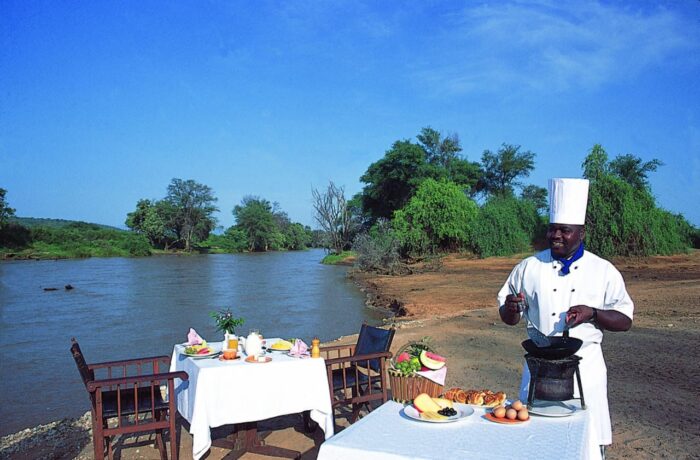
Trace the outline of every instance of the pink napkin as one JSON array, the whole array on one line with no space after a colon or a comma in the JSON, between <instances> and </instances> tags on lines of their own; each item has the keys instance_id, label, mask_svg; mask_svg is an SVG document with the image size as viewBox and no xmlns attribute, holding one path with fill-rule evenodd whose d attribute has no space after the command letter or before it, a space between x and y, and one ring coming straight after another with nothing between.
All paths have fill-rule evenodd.
<instances>
[{"instance_id":1,"label":"pink napkin","mask_svg":"<svg viewBox=\"0 0 700 460\"><path fill-rule=\"evenodd\" d=\"M188 334L188 340L187 345L197 345L202 344L203 340L197 333L193 328L190 328Z\"/></svg>"},{"instance_id":2,"label":"pink napkin","mask_svg":"<svg viewBox=\"0 0 700 460\"><path fill-rule=\"evenodd\" d=\"M304 341L300 339L296 339L292 347L289 352L289 355L295 357L305 357L310 356L307 345Z\"/></svg>"},{"instance_id":3,"label":"pink napkin","mask_svg":"<svg viewBox=\"0 0 700 460\"><path fill-rule=\"evenodd\" d=\"M447 370L447 366L443 366L443 367L437 370L419 371L415 372L418 374L440 385L444 385L446 377Z\"/></svg>"}]
</instances>

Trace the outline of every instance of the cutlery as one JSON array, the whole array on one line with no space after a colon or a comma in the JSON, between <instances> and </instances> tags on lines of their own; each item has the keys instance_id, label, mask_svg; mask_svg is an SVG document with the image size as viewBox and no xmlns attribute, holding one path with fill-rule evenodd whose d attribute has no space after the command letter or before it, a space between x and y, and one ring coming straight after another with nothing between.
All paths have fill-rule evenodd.
<instances>
[{"instance_id":1,"label":"cutlery","mask_svg":"<svg viewBox=\"0 0 700 460\"><path fill-rule=\"evenodd\" d=\"M527 328L526 328L528 336L538 347L547 347L551 345L550 339L544 334L535 327L529 319L528 312L528 305L522 299L519 303L519 311L524 312L524 316L527 321ZM509 284L509 288L512 295L516 296L520 295L515 288L510 282Z\"/></svg>"}]
</instances>

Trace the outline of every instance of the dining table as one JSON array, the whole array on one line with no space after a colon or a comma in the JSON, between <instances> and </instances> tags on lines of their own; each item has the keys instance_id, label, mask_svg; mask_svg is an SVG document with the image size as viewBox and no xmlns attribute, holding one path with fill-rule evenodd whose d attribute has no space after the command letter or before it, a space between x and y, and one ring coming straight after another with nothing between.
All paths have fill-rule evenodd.
<instances>
[{"instance_id":1,"label":"dining table","mask_svg":"<svg viewBox=\"0 0 700 460\"><path fill-rule=\"evenodd\" d=\"M266 337L267 349L264 360L246 361L247 356L242 350L234 360L222 360L218 352L222 350L223 343L209 343L215 353L204 357L185 355L186 344L176 344L173 349L170 370L186 371L189 377L188 381L176 380L175 385L178 412L189 424L189 431L192 437L192 458L199 460L212 446L211 428L232 424L236 425L237 435L230 437L228 448L236 444L238 450L277 456L293 456L294 452L265 444L258 438L256 422L283 415L307 412L323 431L327 440L334 434L331 400L324 359L292 356L286 352L272 351L268 346L281 339Z\"/></svg>"},{"instance_id":2,"label":"dining table","mask_svg":"<svg viewBox=\"0 0 700 460\"><path fill-rule=\"evenodd\" d=\"M588 411L579 409L573 411L567 416L539 416L531 414L529 420L519 423L497 423L486 418L491 409L456 404L459 414L451 423L438 423L421 420L416 411L410 407L394 401L388 401L352 425L337 433L321 445L317 460L350 460L461 459L541 459L567 459L600 460L601 454Z\"/></svg>"}]
</instances>

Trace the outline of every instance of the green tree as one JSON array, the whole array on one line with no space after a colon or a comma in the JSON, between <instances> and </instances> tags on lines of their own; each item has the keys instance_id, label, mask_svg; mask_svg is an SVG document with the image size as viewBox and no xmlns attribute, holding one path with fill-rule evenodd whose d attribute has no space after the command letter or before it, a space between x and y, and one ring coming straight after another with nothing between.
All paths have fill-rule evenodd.
<instances>
[{"instance_id":1,"label":"green tree","mask_svg":"<svg viewBox=\"0 0 700 460\"><path fill-rule=\"evenodd\" d=\"M534 160L535 154L529 151L520 152L520 146L516 146L504 143L497 153L494 153L489 150L484 151L482 155L483 185L483 191L490 196L512 196L514 192L514 187L523 185L517 179L521 177L527 177L534 168Z\"/></svg>"},{"instance_id":2,"label":"green tree","mask_svg":"<svg viewBox=\"0 0 700 460\"><path fill-rule=\"evenodd\" d=\"M456 158L450 162L446 170L446 178L455 183L465 190L472 198L483 190L483 172L478 162L471 162L462 158Z\"/></svg>"},{"instance_id":3,"label":"green tree","mask_svg":"<svg viewBox=\"0 0 700 460\"><path fill-rule=\"evenodd\" d=\"M648 174L657 170L658 167L664 165L659 159L653 159L644 163L641 158L629 154L617 156L610 164L609 168L611 172L629 184L636 189L645 189L649 187L648 178Z\"/></svg>"},{"instance_id":4,"label":"green tree","mask_svg":"<svg viewBox=\"0 0 700 460\"><path fill-rule=\"evenodd\" d=\"M462 150L458 136L455 134L448 135L443 137L441 133L430 127L421 128L421 133L416 136L420 144L426 152L426 159L429 164L436 165L448 169L451 162L459 158L459 154Z\"/></svg>"},{"instance_id":5,"label":"green tree","mask_svg":"<svg viewBox=\"0 0 700 460\"><path fill-rule=\"evenodd\" d=\"M624 256L645 256L685 252L691 246L692 226L681 216L677 216L657 207L647 183L647 173L656 169L661 163L656 161L643 163L638 158L628 155L621 157L615 166L609 163L602 147L596 144L582 164L585 175L591 180L586 220L586 243L589 249L603 257Z\"/></svg>"},{"instance_id":6,"label":"green tree","mask_svg":"<svg viewBox=\"0 0 700 460\"><path fill-rule=\"evenodd\" d=\"M249 251L267 251L272 249L281 247L283 236L279 230L272 206L270 202L259 197L253 196L247 196L242 199L241 204L234 207L233 212L238 227L244 231L247 236Z\"/></svg>"},{"instance_id":7,"label":"green tree","mask_svg":"<svg viewBox=\"0 0 700 460\"><path fill-rule=\"evenodd\" d=\"M438 250L455 250L467 247L471 238L473 222L478 213L478 207L474 201L468 198L456 184L446 181L436 181L432 179L426 179L420 186L415 194L404 208L395 212L392 225L398 237L409 252L420 255Z\"/></svg>"},{"instance_id":8,"label":"green tree","mask_svg":"<svg viewBox=\"0 0 700 460\"><path fill-rule=\"evenodd\" d=\"M480 189L482 172L478 163L468 161L459 155L462 150L457 134L444 135L430 127L424 127L417 136L420 146L424 149L427 163L431 167L426 170L426 176L438 179L447 179L461 186L473 197Z\"/></svg>"},{"instance_id":9,"label":"green tree","mask_svg":"<svg viewBox=\"0 0 700 460\"><path fill-rule=\"evenodd\" d=\"M16 222L11 222L10 219L15 216L15 209L11 208L6 200L6 190L0 187L0 247L5 247L13 249L21 249L31 244L32 240L31 231L27 228Z\"/></svg>"},{"instance_id":10,"label":"green tree","mask_svg":"<svg viewBox=\"0 0 700 460\"><path fill-rule=\"evenodd\" d=\"M589 152L582 165L583 171L583 177L593 181L605 176L609 173L608 157L607 153L600 144L595 144Z\"/></svg>"},{"instance_id":11,"label":"green tree","mask_svg":"<svg viewBox=\"0 0 700 460\"><path fill-rule=\"evenodd\" d=\"M163 201L153 202L147 199L142 199L137 202L136 210L128 214L125 223L129 228L138 233L145 235L152 247L162 247L167 250L169 246L176 238L173 230L169 225L174 216L174 209L170 203Z\"/></svg>"},{"instance_id":12,"label":"green tree","mask_svg":"<svg viewBox=\"0 0 700 460\"><path fill-rule=\"evenodd\" d=\"M184 242L184 249L189 251L193 242L204 241L216 225L216 220L212 214L219 210L214 204L217 200L210 187L198 183L193 180L185 180L174 178L168 188L165 200L176 210L171 223L179 239Z\"/></svg>"},{"instance_id":13,"label":"green tree","mask_svg":"<svg viewBox=\"0 0 700 460\"><path fill-rule=\"evenodd\" d=\"M395 142L382 159L370 165L366 172L361 176L360 181L366 184L363 189L362 198L363 209L375 220L379 218L391 218L394 211L402 208L408 201L429 171L425 152L422 147L407 140Z\"/></svg>"},{"instance_id":14,"label":"green tree","mask_svg":"<svg viewBox=\"0 0 700 460\"><path fill-rule=\"evenodd\" d=\"M7 191L0 187L0 227L5 225L9 220L9 218L15 216L15 209L11 208L6 200L6 195Z\"/></svg>"},{"instance_id":15,"label":"green tree","mask_svg":"<svg viewBox=\"0 0 700 460\"><path fill-rule=\"evenodd\" d=\"M521 197L523 200L530 201L534 205L536 210L538 214L542 215L547 213L548 209L548 189L534 185L528 185L522 188Z\"/></svg>"},{"instance_id":16,"label":"green tree","mask_svg":"<svg viewBox=\"0 0 700 460\"><path fill-rule=\"evenodd\" d=\"M290 223L284 230L285 247L290 250L301 250L305 249L311 245L311 230L299 223Z\"/></svg>"}]
</instances>

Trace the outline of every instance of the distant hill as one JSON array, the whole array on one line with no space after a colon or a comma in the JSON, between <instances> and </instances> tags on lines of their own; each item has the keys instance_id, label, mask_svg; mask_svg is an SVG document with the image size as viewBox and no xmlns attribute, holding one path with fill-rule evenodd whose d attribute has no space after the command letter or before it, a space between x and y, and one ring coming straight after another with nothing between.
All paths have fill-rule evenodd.
<instances>
[{"instance_id":1,"label":"distant hill","mask_svg":"<svg viewBox=\"0 0 700 460\"><path fill-rule=\"evenodd\" d=\"M28 228L44 227L59 228L68 226L72 224L85 224L105 229L124 231L126 230L115 227L99 224L83 222L84 221L78 221L59 219L40 218L22 217L13 217L8 220Z\"/></svg>"}]
</instances>

